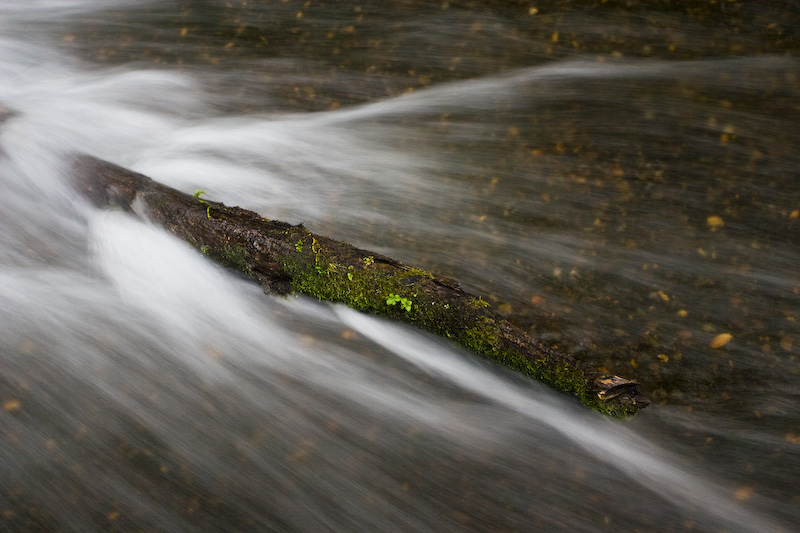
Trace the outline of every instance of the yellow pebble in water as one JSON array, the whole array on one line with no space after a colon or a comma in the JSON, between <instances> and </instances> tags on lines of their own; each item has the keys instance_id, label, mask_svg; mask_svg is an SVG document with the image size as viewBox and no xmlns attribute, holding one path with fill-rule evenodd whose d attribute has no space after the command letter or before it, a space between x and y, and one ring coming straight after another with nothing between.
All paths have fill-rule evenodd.
<instances>
[{"instance_id":1,"label":"yellow pebble in water","mask_svg":"<svg viewBox=\"0 0 800 533\"><path fill-rule=\"evenodd\" d=\"M729 342L733 338L731 334L727 333L723 333L716 336L712 341L710 345L712 349L717 349L723 346Z\"/></svg>"},{"instance_id":2,"label":"yellow pebble in water","mask_svg":"<svg viewBox=\"0 0 800 533\"><path fill-rule=\"evenodd\" d=\"M753 495L754 491L752 487L744 485L738 488L735 493L735 498L740 501L745 501L750 499Z\"/></svg>"},{"instance_id":3,"label":"yellow pebble in water","mask_svg":"<svg viewBox=\"0 0 800 533\"><path fill-rule=\"evenodd\" d=\"M724 222L722 218L716 215L712 215L707 218L707 223L710 228L712 232L717 230L724 226Z\"/></svg>"}]
</instances>

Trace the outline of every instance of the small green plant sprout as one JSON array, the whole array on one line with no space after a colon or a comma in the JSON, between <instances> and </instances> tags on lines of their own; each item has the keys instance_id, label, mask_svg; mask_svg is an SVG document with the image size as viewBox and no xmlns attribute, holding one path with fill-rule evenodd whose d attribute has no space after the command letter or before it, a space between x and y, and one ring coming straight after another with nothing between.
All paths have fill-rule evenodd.
<instances>
[{"instance_id":1,"label":"small green plant sprout","mask_svg":"<svg viewBox=\"0 0 800 533\"><path fill-rule=\"evenodd\" d=\"M354 276L352 272L348 272L347 275L347 277L349 281L353 281L354 277Z\"/></svg>"},{"instance_id":2,"label":"small green plant sprout","mask_svg":"<svg viewBox=\"0 0 800 533\"><path fill-rule=\"evenodd\" d=\"M470 302L470 303L473 307L480 308L485 308L489 306L488 302L486 302L482 297L478 297L476 298L472 298Z\"/></svg>"},{"instance_id":3,"label":"small green plant sprout","mask_svg":"<svg viewBox=\"0 0 800 533\"><path fill-rule=\"evenodd\" d=\"M200 198L201 194L205 194L205 190L199 189L194 191L193 196L194 198L198 199L199 203L206 204L206 210L207 218L210 219L210 203Z\"/></svg>"},{"instance_id":4,"label":"small green plant sprout","mask_svg":"<svg viewBox=\"0 0 800 533\"><path fill-rule=\"evenodd\" d=\"M412 301L409 299L390 292L386 300L386 305L395 305L399 303L402 308L407 312L410 312L412 304Z\"/></svg>"},{"instance_id":5,"label":"small green plant sprout","mask_svg":"<svg viewBox=\"0 0 800 533\"><path fill-rule=\"evenodd\" d=\"M303 243L302 239L301 239L296 242L295 247L298 252L302 252L303 250Z\"/></svg>"},{"instance_id":6,"label":"small green plant sprout","mask_svg":"<svg viewBox=\"0 0 800 533\"><path fill-rule=\"evenodd\" d=\"M365 266L369 266L373 264L374 262L374 257L372 256L367 256L369 257L364 257L363 260Z\"/></svg>"}]
</instances>

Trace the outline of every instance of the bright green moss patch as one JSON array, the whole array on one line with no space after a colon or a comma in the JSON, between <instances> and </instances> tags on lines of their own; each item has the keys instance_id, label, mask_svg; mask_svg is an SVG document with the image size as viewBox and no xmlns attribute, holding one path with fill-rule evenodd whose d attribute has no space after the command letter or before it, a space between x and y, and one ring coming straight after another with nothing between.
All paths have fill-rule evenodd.
<instances>
[{"instance_id":1,"label":"bright green moss patch","mask_svg":"<svg viewBox=\"0 0 800 533\"><path fill-rule=\"evenodd\" d=\"M397 276L374 271L362 266L347 266L338 264L324 253L298 254L297 258L285 259L281 265L292 277L292 287L296 291L318 299L344 303L354 309L387 315L390 308L386 300L390 294L397 295L401 298L408 298L405 294L405 288ZM382 309L388 311L380 313Z\"/></svg>"},{"instance_id":2,"label":"bright green moss patch","mask_svg":"<svg viewBox=\"0 0 800 533\"><path fill-rule=\"evenodd\" d=\"M496 358L499 348L499 342L496 329L489 317L481 316L474 320L474 325L466 329L460 339L462 344L469 349L479 354L493 358Z\"/></svg>"}]
</instances>

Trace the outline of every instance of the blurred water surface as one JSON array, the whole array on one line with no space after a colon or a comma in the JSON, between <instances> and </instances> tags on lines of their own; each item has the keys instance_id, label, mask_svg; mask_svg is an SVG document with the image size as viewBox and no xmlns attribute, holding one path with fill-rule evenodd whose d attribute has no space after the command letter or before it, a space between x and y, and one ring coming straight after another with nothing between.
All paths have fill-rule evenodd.
<instances>
[{"instance_id":1,"label":"blurred water surface","mask_svg":"<svg viewBox=\"0 0 800 533\"><path fill-rule=\"evenodd\" d=\"M378 2L5 0L0 8L0 494L0 530L20 531L790 531L799 520L800 432L800 305L800 76L798 8L791 2ZM271 298L156 228L116 212L98 212L73 191L66 168L72 152L97 155L190 193L202 187L208 197L310 228L458 280L532 333L617 374L637 379L654 403L625 423L606 420L565 397L416 331L305 298Z\"/></svg>"}]
</instances>

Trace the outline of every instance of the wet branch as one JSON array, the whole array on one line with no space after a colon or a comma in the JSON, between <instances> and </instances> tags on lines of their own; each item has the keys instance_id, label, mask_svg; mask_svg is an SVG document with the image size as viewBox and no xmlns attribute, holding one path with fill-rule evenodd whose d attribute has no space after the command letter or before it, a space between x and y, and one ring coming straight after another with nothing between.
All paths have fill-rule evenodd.
<instances>
[{"instance_id":1,"label":"wet branch","mask_svg":"<svg viewBox=\"0 0 800 533\"><path fill-rule=\"evenodd\" d=\"M193 196L156 182L145 176L89 156L81 156L75 159L74 172L79 189L97 206L121 209L158 224L221 264L239 270L263 286L266 292L281 294L298 292L323 300L342 303L358 310L406 322L452 340L470 350L579 398L584 404L611 416L627 416L646 406L648 402L638 390L636 382L605 373L531 337L491 310L486 302L463 291L455 284L424 271L404 265L388 257L313 233L303 226L265 219L254 212Z\"/></svg>"}]
</instances>

